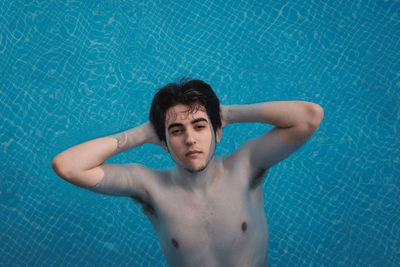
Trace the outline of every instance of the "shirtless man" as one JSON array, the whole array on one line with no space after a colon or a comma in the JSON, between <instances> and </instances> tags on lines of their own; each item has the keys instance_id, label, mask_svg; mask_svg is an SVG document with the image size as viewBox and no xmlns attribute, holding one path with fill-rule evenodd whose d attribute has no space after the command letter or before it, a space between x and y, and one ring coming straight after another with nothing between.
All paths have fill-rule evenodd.
<instances>
[{"instance_id":1,"label":"shirtless man","mask_svg":"<svg viewBox=\"0 0 400 267\"><path fill-rule=\"evenodd\" d=\"M131 197L142 205L144 213L150 220L157 234L166 259L171 267L267 267L268 229L264 208L262 180L268 169L293 153L310 138L319 125L323 117L323 109L317 104L301 101L279 101L245 105L222 106L209 85L199 80L183 80L179 83L171 83L160 89L154 97L150 113L150 122L120 133L88 141L70 148L56 156L52 162L52 167L59 176L73 184L102 194ZM108 164L103 162L111 156L146 143L161 145L177 165L164 171L154 170L138 164ZM247 142L232 154L222 157L214 157L216 145L221 139L223 129L227 124L241 122L258 122L272 124L276 127L262 135Z\"/></svg>"}]
</instances>

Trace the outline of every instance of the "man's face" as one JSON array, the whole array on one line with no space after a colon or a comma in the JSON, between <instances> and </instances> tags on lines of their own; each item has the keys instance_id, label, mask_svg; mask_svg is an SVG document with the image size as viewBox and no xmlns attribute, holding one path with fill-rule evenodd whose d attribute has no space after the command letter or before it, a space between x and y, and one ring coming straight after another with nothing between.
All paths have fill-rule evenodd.
<instances>
[{"instance_id":1,"label":"man's face","mask_svg":"<svg viewBox=\"0 0 400 267\"><path fill-rule=\"evenodd\" d=\"M166 130L167 128L170 147L175 153L178 158L185 166L189 171L194 172L202 171L206 167L207 157L210 151L210 147L212 140L212 136L209 119L204 107L198 106L191 112L189 114L189 107L185 105L179 104L168 109L166 113ZM216 141L219 142L219 136Z\"/></svg>"}]
</instances>

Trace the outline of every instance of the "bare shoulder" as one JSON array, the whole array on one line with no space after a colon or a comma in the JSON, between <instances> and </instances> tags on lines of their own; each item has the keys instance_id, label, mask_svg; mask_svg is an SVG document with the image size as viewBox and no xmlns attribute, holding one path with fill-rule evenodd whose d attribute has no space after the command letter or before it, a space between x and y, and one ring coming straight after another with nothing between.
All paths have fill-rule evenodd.
<instances>
[{"instance_id":1,"label":"bare shoulder","mask_svg":"<svg viewBox=\"0 0 400 267\"><path fill-rule=\"evenodd\" d=\"M242 147L231 153L231 154L220 157L219 156L219 161L225 174L226 174L232 178L233 177L250 177L254 171L252 168L248 155L242 151Z\"/></svg>"}]
</instances>

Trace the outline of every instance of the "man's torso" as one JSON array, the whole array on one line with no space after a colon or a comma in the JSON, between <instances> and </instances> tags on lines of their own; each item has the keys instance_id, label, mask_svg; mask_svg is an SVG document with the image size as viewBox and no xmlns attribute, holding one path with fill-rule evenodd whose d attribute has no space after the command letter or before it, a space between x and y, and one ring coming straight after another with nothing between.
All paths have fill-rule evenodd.
<instances>
[{"instance_id":1,"label":"man's torso","mask_svg":"<svg viewBox=\"0 0 400 267\"><path fill-rule=\"evenodd\" d=\"M265 171L261 170L254 172L244 166L226 166L221 158L217 158L218 173L207 191L202 193L190 191L174 183L169 172L159 176L159 181L149 191L149 203L142 203L144 211L152 223L158 236L163 251L167 260L171 267L188 266L231 266L265 267L268 247L268 228L264 211L263 195L261 179Z\"/></svg>"}]
</instances>

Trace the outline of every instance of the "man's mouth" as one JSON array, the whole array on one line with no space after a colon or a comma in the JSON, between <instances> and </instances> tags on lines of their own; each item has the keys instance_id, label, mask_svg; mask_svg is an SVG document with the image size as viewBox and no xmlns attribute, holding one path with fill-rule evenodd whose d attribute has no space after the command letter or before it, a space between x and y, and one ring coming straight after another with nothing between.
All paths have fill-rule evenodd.
<instances>
[{"instance_id":1,"label":"man's mouth","mask_svg":"<svg viewBox=\"0 0 400 267\"><path fill-rule=\"evenodd\" d=\"M196 150L194 150L187 152L185 155L185 156L190 157L194 157L198 156L201 152Z\"/></svg>"}]
</instances>

